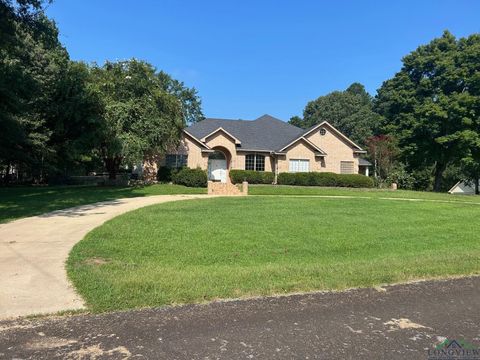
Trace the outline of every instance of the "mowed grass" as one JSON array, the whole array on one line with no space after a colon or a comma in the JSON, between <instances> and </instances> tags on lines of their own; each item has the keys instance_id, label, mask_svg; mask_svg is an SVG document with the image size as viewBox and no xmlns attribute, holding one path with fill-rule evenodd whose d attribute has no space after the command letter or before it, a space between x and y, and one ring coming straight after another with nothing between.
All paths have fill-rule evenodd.
<instances>
[{"instance_id":1,"label":"mowed grass","mask_svg":"<svg viewBox=\"0 0 480 360\"><path fill-rule=\"evenodd\" d=\"M120 216L95 229L73 248L67 263L69 277L92 311L97 312L121 309L201 302L214 299L369 286L419 279L480 273L480 226L478 222L480 208L477 204L402 201L374 199L348 199L273 197L260 197L203 199L161 204L140 209Z\"/></svg>"},{"instance_id":2,"label":"mowed grass","mask_svg":"<svg viewBox=\"0 0 480 360\"><path fill-rule=\"evenodd\" d=\"M393 191L388 189L341 188L329 187L303 186L272 185L249 185L249 194L254 195L285 195L308 196L345 196L377 198L392 198L417 199L447 201L470 202L475 202L480 204L480 196L460 195L454 195L447 193L442 193L402 190Z\"/></svg>"},{"instance_id":3,"label":"mowed grass","mask_svg":"<svg viewBox=\"0 0 480 360\"><path fill-rule=\"evenodd\" d=\"M0 188L0 223L24 217L37 215L51 211L61 209L97 202L129 197L148 196L152 195L206 193L206 189L202 188L188 188L180 185L162 184L140 187L109 187L87 186L69 186L35 187L8 187Z\"/></svg>"}]
</instances>

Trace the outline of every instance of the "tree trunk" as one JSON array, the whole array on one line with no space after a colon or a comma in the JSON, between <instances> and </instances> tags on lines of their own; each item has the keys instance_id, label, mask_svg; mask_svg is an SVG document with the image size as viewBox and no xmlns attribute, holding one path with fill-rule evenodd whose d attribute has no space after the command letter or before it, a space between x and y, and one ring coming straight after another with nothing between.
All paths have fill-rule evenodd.
<instances>
[{"instance_id":1,"label":"tree trunk","mask_svg":"<svg viewBox=\"0 0 480 360\"><path fill-rule=\"evenodd\" d=\"M10 181L11 177L10 171L11 167L10 163L7 164L6 173L4 179L5 186L6 185L8 185Z\"/></svg>"},{"instance_id":2,"label":"tree trunk","mask_svg":"<svg viewBox=\"0 0 480 360\"><path fill-rule=\"evenodd\" d=\"M440 163L437 162L436 167L435 165L434 184L433 190L436 192L440 192L441 191L442 181L443 174L446 168L446 164Z\"/></svg>"},{"instance_id":3,"label":"tree trunk","mask_svg":"<svg viewBox=\"0 0 480 360\"><path fill-rule=\"evenodd\" d=\"M116 158L105 158L104 160L106 169L109 174L109 179L111 180L115 180L116 178L117 173L119 169L120 162L118 157L114 157Z\"/></svg>"},{"instance_id":4,"label":"tree trunk","mask_svg":"<svg viewBox=\"0 0 480 360\"><path fill-rule=\"evenodd\" d=\"M478 195L480 194L479 185L479 179L477 176L474 181L475 181L475 194Z\"/></svg>"}]
</instances>

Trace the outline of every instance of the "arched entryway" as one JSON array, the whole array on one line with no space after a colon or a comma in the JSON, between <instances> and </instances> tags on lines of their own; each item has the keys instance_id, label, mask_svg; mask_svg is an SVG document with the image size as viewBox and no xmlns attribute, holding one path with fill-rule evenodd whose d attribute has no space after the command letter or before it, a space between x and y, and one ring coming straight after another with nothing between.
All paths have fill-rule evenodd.
<instances>
[{"instance_id":1,"label":"arched entryway","mask_svg":"<svg viewBox=\"0 0 480 360\"><path fill-rule=\"evenodd\" d=\"M209 155L208 162L208 179L214 181L218 181L223 183L227 182L228 175L229 159L229 153L222 149L214 148L214 152Z\"/></svg>"}]
</instances>

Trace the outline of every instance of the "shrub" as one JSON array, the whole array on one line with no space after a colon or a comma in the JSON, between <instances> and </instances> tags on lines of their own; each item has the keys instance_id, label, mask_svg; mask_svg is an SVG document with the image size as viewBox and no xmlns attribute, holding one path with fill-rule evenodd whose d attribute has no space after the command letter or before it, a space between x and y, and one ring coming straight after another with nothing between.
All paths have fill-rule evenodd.
<instances>
[{"instance_id":1,"label":"shrub","mask_svg":"<svg viewBox=\"0 0 480 360\"><path fill-rule=\"evenodd\" d=\"M171 168L166 166L162 166L158 169L157 174L157 180L160 182L167 183L172 181L172 179L173 175L179 171L181 169L175 168Z\"/></svg>"},{"instance_id":2,"label":"shrub","mask_svg":"<svg viewBox=\"0 0 480 360\"><path fill-rule=\"evenodd\" d=\"M182 168L182 169L172 175L172 179L173 183L190 187L207 187L207 175L206 171L199 168L195 169L186 168Z\"/></svg>"},{"instance_id":3,"label":"shrub","mask_svg":"<svg viewBox=\"0 0 480 360\"><path fill-rule=\"evenodd\" d=\"M372 179L366 176L357 174L338 174L326 172L323 173L313 172L307 173L280 173L278 176L278 184L285 185L308 186L323 186L327 187L340 186L340 187L371 188L374 184Z\"/></svg>"},{"instance_id":4,"label":"shrub","mask_svg":"<svg viewBox=\"0 0 480 360\"><path fill-rule=\"evenodd\" d=\"M357 174L337 174L337 186L342 187L365 188L370 188L374 186L374 182L372 178L363 175Z\"/></svg>"},{"instance_id":5,"label":"shrub","mask_svg":"<svg viewBox=\"0 0 480 360\"><path fill-rule=\"evenodd\" d=\"M272 184L274 181L274 173L272 172L259 171L247 170L230 170L229 172L231 181L235 184L241 183L246 180L249 184Z\"/></svg>"}]
</instances>

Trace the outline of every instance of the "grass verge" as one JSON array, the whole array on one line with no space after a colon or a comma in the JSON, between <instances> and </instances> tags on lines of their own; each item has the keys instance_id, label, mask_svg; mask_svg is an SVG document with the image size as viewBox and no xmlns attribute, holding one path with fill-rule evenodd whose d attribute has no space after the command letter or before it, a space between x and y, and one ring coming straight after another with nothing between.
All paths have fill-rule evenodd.
<instances>
[{"instance_id":1,"label":"grass verge","mask_svg":"<svg viewBox=\"0 0 480 360\"><path fill-rule=\"evenodd\" d=\"M337 290L436 277L480 274L480 244L477 206L462 203L418 202L393 201L378 199L347 199L272 197L249 197L245 198L219 198L167 203L143 208L120 216L95 229L73 248L67 263L68 275L93 312L206 301L215 299L333 289Z\"/></svg>"}]
</instances>

